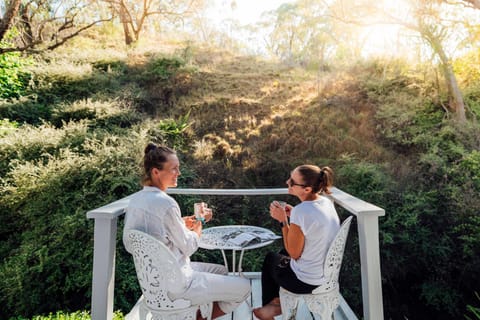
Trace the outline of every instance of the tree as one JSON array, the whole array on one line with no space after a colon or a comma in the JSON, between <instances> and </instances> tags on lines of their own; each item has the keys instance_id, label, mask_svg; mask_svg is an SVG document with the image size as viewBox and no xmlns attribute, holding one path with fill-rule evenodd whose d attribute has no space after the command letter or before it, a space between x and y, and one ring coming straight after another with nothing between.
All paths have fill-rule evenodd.
<instances>
[{"instance_id":1,"label":"tree","mask_svg":"<svg viewBox=\"0 0 480 320\"><path fill-rule=\"evenodd\" d=\"M150 17L155 15L165 17L172 20L181 19L188 15L191 15L194 11L196 9L203 6L203 0L169 0L165 1L155 0L102 0L110 5L114 12L114 14L118 16L123 27L125 43L129 45L139 40L141 32L143 31L147 22Z\"/></svg>"},{"instance_id":2,"label":"tree","mask_svg":"<svg viewBox=\"0 0 480 320\"><path fill-rule=\"evenodd\" d=\"M440 62L439 66L444 77L449 97L449 108L455 112L457 119L461 122L465 122L466 120L464 99L458 84L458 82L454 73L451 59L445 49L447 41L452 40L451 34L458 31L458 25L464 22L456 21L451 17L446 18L440 4L432 2L426 1L419 2L415 1L411 1L414 17L417 23L413 24L404 22L403 24L410 29L418 32L423 40L427 43L438 58Z\"/></svg>"},{"instance_id":3,"label":"tree","mask_svg":"<svg viewBox=\"0 0 480 320\"><path fill-rule=\"evenodd\" d=\"M339 40L331 20L325 13L327 8L324 4L318 1L306 0L301 0L294 3L287 3L283 4L273 11L269 12L264 16L264 20L260 23L260 27L272 29L266 38L266 46L269 51L280 58L285 61L306 64L315 60L321 66L335 53Z\"/></svg>"},{"instance_id":4,"label":"tree","mask_svg":"<svg viewBox=\"0 0 480 320\"><path fill-rule=\"evenodd\" d=\"M429 47L438 61L440 69L445 81L449 100L448 105L445 109L454 112L457 120L461 122L466 122L465 105L462 93L459 87L453 68L451 55L447 51L447 47L454 47L463 43L469 32L459 32L459 30L466 30L466 24L469 22L458 16L458 11L450 10L450 6L446 7L444 2L453 3L447 0L423 0L425 1L408 0L410 11L404 16L398 15L394 15L389 11L384 9L381 2L373 4L368 1L357 3L355 7L350 7L347 11L334 15L340 20L359 25L372 24L399 24L417 33L420 37ZM366 11L376 16L376 20L366 22L363 18ZM474 5L479 2L476 0L464 0L462 2ZM340 7L349 7L343 3L349 1L339 0L343 5Z\"/></svg>"},{"instance_id":5,"label":"tree","mask_svg":"<svg viewBox=\"0 0 480 320\"><path fill-rule=\"evenodd\" d=\"M84 31L93 27L101 22L110 21L111 17L103 17L98 13L102 10L97 10L98 3L94 0L31 0L27 1L17 0L11 0L6 3L5 13L0 21L0 40L3 44L0 48L0 54L8 52L20 51L53 50Z\"/></svg>"}]
</instances>

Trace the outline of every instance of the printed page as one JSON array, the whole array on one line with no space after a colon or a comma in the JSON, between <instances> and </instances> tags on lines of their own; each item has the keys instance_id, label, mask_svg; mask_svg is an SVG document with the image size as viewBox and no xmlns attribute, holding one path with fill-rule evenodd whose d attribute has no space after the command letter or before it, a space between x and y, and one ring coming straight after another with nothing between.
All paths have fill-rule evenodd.
<instances>
[{"instance_id":1,"label":"printed page","mask_svg":"<svg viewBox=\"0 0 480 320\"><path fill-rule=\"evenodd\" d=\"M241 233L234 237L229 239L228 242L235 245L243 247L248 245L255 241L260 242L261 238L257 235L253 233L243 232L245 233Z\"/></svg>"}]
</instances>

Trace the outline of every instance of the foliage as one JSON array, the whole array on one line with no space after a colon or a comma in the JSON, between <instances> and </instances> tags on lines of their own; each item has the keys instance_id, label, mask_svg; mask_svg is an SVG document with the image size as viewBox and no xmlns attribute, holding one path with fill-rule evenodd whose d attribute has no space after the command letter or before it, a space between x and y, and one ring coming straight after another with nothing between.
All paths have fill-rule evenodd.
<instances>
[{"instance_id":1,"label":"foliage","mask_svg":"<svg viewBox=\"0 0 480 320\"><path fill-rule=\"evenodd\" d=\"M171 58L166 58L154 59L150 64L146 70L145 74L155 79L162 80L168 80L172 78L184 65L185 67L185 63L182 59L175 57Z\"/></svg>"},{"instance_id":2,"label":"foliage","mask_svg":"<svg viewBox=\"0 0 480 320\"><path fill-rule=\"evenodd\" d=\"M10 121L9 119L2 119L4 120L0 120L0 138L15 130L18 126L18 123L14 121Z\"/></svg>"},{"instance_id":3,"label":"foliage","mask_svg":"<svg viewBox=\"0 0 480 320\"><path fill-rule=\"evenodd\" d=\"M478 319L480 319L480 307L476 307L472 305L468 305L467 308L468 311L472 314L473 314L474 318L469 317L471 316L466 315L465 318L469 320ZM479 301L480 301L480 296L477 294L479 293L475 293L476 296Z\"/></svg>"},{"instance_id":4,"label":"foliage","mask_svg":"<svg viewBox=\"0 0 480 320\"><path fill-rule=\"evenodd\" d=\"M105 14L100 3L93 2L88 5L83 5L73 2L66 3L48 0L37 3L35 5L23 4L21 0L13 0L4 3L2 12L2 23L0 31L0 41L9 40L8 44L0 45L0 54L12 51L24 51L36 49L52 50L62 45L72 38L102 22L113 19Z\"/></svg>"},{"instance_id":5,"label":"foliage","mask_svg":"<svg viewBox=\"0 0 480 320\"><path fill-rule=\"evenodd\" d=\"M22 59L19 53L5 53L0 55L0 98L6 99L9 98L19 98L27 88L31 75L25 71L25 67L31 62L27 59Z\"/></svg>"},{"instance_id":6,"label":"foliage","mask_svg":"<svg viewBox=\"0 0 480 320\"><path fill-rule=\"evenodd\" d=\"M31 320L90 320L91 318L89 312L85 311L78 311L70 313L66 313L58 310L55 314L51 313L46 316L35 316L30 319ZM118 312L114 312L113 320L120 320L124 319L123 313L116 311ZM13 317L15 318L10 318L10 320L30 320L20 317Z\"/></svg>"},{"instance_id":7,"label":"foliage","mask_svg":"<svg viewBox=\"0 0 480 320\"><path fill-rule=\"evenodd\" d=\"M140 152L136 146L140 136L133 136L129 138L120 139L108 136L100 140L85 141L83 155L67 146L60 149L59 143L54 140L49 154L41 153L42 159L19 160L13 163L2 184L2 199L0 203L2 225L0 233L5 241L0 251L4 261L0 267L1 281L2 316L14 313L28 315L62 309L67 305L71 309L84 308L89 305L89 290L91 279L92 239L93 225L85 219L85 212L91 209L138 190L138 179L136 173L137 156ZM13 217L9 212L17 212ZM51 300L52 295L58 298Z\"/></svg>"},{"instance_id":8,"label":"foliage","mask_svg":"<svg viewBox=\"0 0 480 320\"><path fill-rule=\"evenodd\" d=\"M169 145L176 149L180 150L184 148L186 140L184 134L191 124L189 121L189 112L185 116L180 116L178 120L172 119L164 119L159 122L157 126L153 128L150 132L150 136L158 136L157 132L161 132L160 136L162 139L155 142L162 144Z\"/></svg>"}]
</instances>

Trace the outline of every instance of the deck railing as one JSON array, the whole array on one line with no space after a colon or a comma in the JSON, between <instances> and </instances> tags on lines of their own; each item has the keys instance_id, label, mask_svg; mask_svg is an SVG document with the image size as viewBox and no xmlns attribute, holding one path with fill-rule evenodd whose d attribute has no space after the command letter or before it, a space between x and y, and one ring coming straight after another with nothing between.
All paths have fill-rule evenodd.
<instances>
[{"instance_id":1,"label":"deck railing","mask_svg":"<svg viewBox=\"0 0 480 320\"><path fill-rule=\"evenodd\" d=\"M331 198L337 204L356 216L358 229L361 272L363 315L364 320L383 320L383 305L380 264L378 217L385 215L385 211L380 208L333 187ZM95 220L94 229L94 246L92 292L92 305L91 316L93 320L111 320L113 316L113 308L116 238L118 218L123 215L132 195L88 212L86 217ZM166 192L170 194L205 195L269 195L288 194L288 190L284 188L260 189L190 189L172 188Z\"/></svg>"}]
</instances>

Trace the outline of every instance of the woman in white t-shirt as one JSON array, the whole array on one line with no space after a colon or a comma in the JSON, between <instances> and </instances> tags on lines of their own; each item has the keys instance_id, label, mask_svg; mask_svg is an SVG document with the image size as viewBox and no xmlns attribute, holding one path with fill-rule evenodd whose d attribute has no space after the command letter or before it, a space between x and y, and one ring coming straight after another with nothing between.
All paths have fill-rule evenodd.
<instances>
[{"instance_id":1,"label":"woman in white t-shirt","mask_svg":"<svg viewBox=\"0 0 480 320\"><path fill-rule=\"evenodd\" d=\"M182 217L178 203L165 192L168 188L177 186L177 179L180 174L180 164L175 151L170 148L149 143L145 149L143 161L144 169L143 189L132 196L126 209L124 232L124 244L129 252L128 243L125 239L128 230L139 230L147 233L161 241L168 246L177 259L187 282L177 284L176 288L171 288L168 294L171 299L187 299L193 304L201 304L213 302L212 320L230 312L247 299L251 290L249 280L241 277L228 276L225 266L214 264L190 261L190 257L198 248L199 238L202 232L202 222L196 220L194 216L188 216ZM205 218L206 222L211 219L212 214L210 213ZM196 319L202 319L199 311Z\"/></svg>"},{"instance_id":2,"label":"woman in white t-shirt","mask_svg":"<svg viewBox=\"0 0 480 320\"><path fill-rule=\"evenodd\" d=\"M327 167L320 168L314 165L301 165L293 170L287 182L289 194L296 196L302 202L294 207L288 204L283 207L275 200L270 206L270 214L272 218L280 222L285 250L280 253L270 252L265 258L262 269L262 307L253 310L255 316L261 320L267 320L281 314L279 295L280 286L291 292L301 294L310 293L325 281L323 267L327 251L330 245L340 228L339 218L332 201L322 194L331 194L330 189L333 184L333 172L331 168Z\"/></svg>"}]
</instances>

